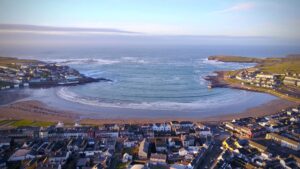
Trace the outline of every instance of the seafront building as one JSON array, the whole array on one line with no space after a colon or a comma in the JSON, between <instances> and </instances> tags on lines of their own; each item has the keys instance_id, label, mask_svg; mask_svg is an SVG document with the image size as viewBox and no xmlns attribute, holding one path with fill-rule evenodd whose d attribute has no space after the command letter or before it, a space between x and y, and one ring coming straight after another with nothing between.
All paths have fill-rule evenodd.
<instances>
[{"instance_id":1,"label":"seafront building","mask_svg":"<svg viewBox=\"0 0 300 169\"><path fill-rule=\"evenodd\" d=\"M300 168L299 145L300 107L295 107L290 109L281 111L276 114L262 117L254 118L250 117L238 119L218 124L206 124L188 121L175 121L151 124L107 124L99 126L90 126L82 125L77 121L74 126L60 122L55 125L47 127L33 127L27 126L15 128L0 129L0 149L1 153L0 160L0 164L1 168L10 168L14 166L22 168L34 168L38 169L63 168L124 168L128 169L141 168L149 169L156 168L176 169L181 168L187 169L204 168Z\"/></svg>"},{"instance_id":2,"label":"seafront building","mask_svg":"<svg viewBox=\"0 0 300 169\"><path fill-rule=\"evenodd\" d=\"M25 87L32 86L49 86L58 85L77 84L85 80L85 76L79 73L78 71L67 66L63 66L55 63L21 63L13 64L13 63L9 66L0 66L0 89L3 90L11 88Z\"/></svg>"}]
</instances>

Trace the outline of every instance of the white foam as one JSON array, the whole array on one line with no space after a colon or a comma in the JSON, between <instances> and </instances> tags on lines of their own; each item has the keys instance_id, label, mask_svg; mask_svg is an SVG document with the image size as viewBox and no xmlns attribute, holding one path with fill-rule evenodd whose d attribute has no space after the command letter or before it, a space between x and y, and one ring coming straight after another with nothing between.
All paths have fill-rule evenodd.
<instances>
[{"instance_id":1,"label":"white foam","mask_svg":"<svg viewBox=\"0 0 300 169\"><path fill-rule=\"evenodd\" d=\"M59 97L65 100L86 105L99 107L118 108L138 109L145 110L175 110L173 111L180 110L195 110L209 108L215 108L220 107L234 103L243 102L247 99L247 93L245 92L239 92L238 96L232 97L232 95L229 97L225 95L222 97L207 100L197 101L187 103L175 102L164 101L154 102L142 102L138 103L130 102L131 103L123 102L106 102L101 99L85 97L80 96L73 92L69 90L68 91L68 87L64 87L59 89L56 93ZM226 97L225 101L224 97ZM235 98L239 98L238 100Z\"/></svg>"},{"instance_id":2,"label":"white foam","mask_svg":"<svg viewBox=\"0 0 300 169\"><path fill-rule=\"evenodd\" d=\"M141 59L137 57L122 57L122 61L123 60L127 62L134 63L142 64L146 64L149 62L143 59Z\"/></svg>"},{"instance_id":3,"label":"white foam","mask_svg":"<svg viewBox=\"0 0 300 169\"><path fill-rule=\"evenodd\" d=\"M65 65L71 64L69 65L86 64L90 64L105 65L116 64L121 62L117 60L103 59L95 59L89 58L91 59L44 59L44 61L49 62L53 62Z\"/></svg>"},{"instance_id":4,"label":"white foam","mask_svg":"<svg viewBox=\"0 0 300 169\"><path fill-rule=\"evenodd\" d=\"M205 64L216 65L220 65L226 63L224 62L223 62L215 60L208 60L208 58L204 58L203 60L202 58L200 62Z\"/></svg>"}]
</instances>

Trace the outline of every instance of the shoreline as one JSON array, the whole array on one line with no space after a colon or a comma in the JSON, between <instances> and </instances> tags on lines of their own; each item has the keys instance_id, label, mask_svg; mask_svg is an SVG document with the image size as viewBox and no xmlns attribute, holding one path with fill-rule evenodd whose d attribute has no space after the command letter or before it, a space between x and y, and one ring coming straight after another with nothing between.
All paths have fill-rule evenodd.
<instances>
[{"instance_id":1,"label":"shoreline","mask_svg":"<svg viewBox=\"0 0 300 169\"><path fill-rule=\"evenodd\" d=\"M50 104L44 103L35 99L27 100L17 100L13 102L9 101L0 104L0 119L14 119L19 120L24 119L29 120L51 122L55 122L62 121L70 124L80 120L81 124L94 125L109 123L134 123L132 124L163 122L177 120L179 121L186 120L197 122L210 123L218 123L238 118L247 117L256 117L274 114L284 109L299 105L300 101L287 99L288 96L284 97L265 90L258 90L254 88L242 85L237 82L231 82L226 73L230 71L215 71L216 76L207 76L204 80L210 81L212 87L222 87L243 90L252 91L274 95L279 98L259 105L247 108L239 113L234 113L232 109L228 114L223 114L222 110L219 111L219 115L210 114L208 117L201 117L201 115L193 117L176 117L171 115L167 117L149 117L123 117L122 115L115 117L93 117L92 114L83 114L76 110L62 110L54 106L50 107ZM103 114L109 113L101 110ZM9 97L9 99L13 98L14 94ZM5 98L7 96L3 95L1 96ZM253 62L252 60L248 62Z\"/></svg>"},{"instance_id":2,"label":"shoreline","mask_svg":"<svg viewBox=\"0 0 300 169\"><path fill-rule=\"evenodd\" d=\"M209 56L207 60L213 60L223 62L249 63L255 63L257 64L249 69L259 69L264 68L266 72L270 71L273 73L281 74L285 73L291 74L291 72L287 72L286 70L289 66L293 66L294 75L298 73L299 76L299 69L290 63L299 62L300 55L289 55L284 58L257 58L237 56L225 56L219 55L221 56ZM232 78L232 72L234 77L241 69L240 70L218 71L214 71L218 75L212 76L206 76L204 79L210 82L210 88L219 87L226 87L234 89L244 90L270 94L279 98L295 102L299 104L300 103L300 99L292 94L276 90L269 89L261 87L258 87L251 85L244 84L244 82L235 78ZM286 66L284 72L279 72L283 70L273 70L275 68L279 69ZM278 65L282 65L280 68ZM273 69L269 68L273 66Z\"/></svg>"},{"instance_id":3,"label":"shoreline","mask_svg":"<svg viewBox=\"0 0 300 169\"><path fill-rule=\"evenodd\" d=\"M232 79L228 78L225 74L229 71L215 71L214 73L218 74L214 76L209 76L205 77L205 80L209 81L211 83L211 87L214 88L222 87L226 88L230 88L234 89L250 91L256 92L269 94L285 100L291 101L296 103L300 104L300 103L299 99L292 97L288 96L290 95L285 95L281 93L268 89L260 88L247 85L243 85L237 82L237 80L233 82Z\"/></svg>"},{"instance_id":4,"label":"shoreline","mask_svg":"<svg viewBox=\"0 0 300 169\"><path fill-rule=\"evenodd\" d=\"M98 125L111 123L124 124L141 124L163 122L175 120L180 121L187 120L195 122L210 123L216 124L234 119L248 117L258 117L275 114L284 109L291 108L289 107L299 106L299 104L297 103L281 99L277 99L255 107L249 108L242 112L238 113L232 113L224 115L210 116L212 117L194 118L125 118L121 117L115 118L96 118L90 117L80 118L80 114L77 112L72 112L63 110L59 110L49 106L36 100L25 101L21 101L6 105L0 107L0 119L5 120L27 120L47 122L52 122L57 123L58 121L62 121L67 124L73 124L77 121L84 125Z\"/></svg>"}]
</instances>

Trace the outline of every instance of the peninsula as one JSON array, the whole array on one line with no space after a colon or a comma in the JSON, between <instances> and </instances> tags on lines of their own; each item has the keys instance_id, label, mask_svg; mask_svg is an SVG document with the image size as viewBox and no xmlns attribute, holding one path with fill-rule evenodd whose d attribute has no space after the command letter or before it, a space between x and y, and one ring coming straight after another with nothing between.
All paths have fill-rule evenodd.
<instances>
[{"instance_id":1,"label":"peninsula","mask_svg":"<svg viewBox=\"0 0 300 169\"><path fill-rule=\"evenodd\" d=\"M214 76L208 76L204 79L211 81L209 87L229 87L239 89L261 92L268 93L287 100L299 103L300 101L300 55L289 55L284 58L256 58L237 56L210 56L207 60L214 60L224 62L254 63L257 63L254 67L243 69L236 70L232 71L220 71L214 72L218 75Z\"/></svg>"},{"instance_id":2,"label":"peninsula","mask_svg":"<svg viewBox=\"0 0 300 169\"><path fill-rule=\"evenodd\" d=\"M59 63L49 63L43 62L36 60L27 60L14 58L4 57L0 57L0 89L3 90L12 88L27 87L49 87L65 85L74 85L88 83L93 82L106 81L110 81L109 79L101 78L94 78L88 77L82 74L78 71L68 66L57 64Z\"/></svg>"}]
</instances>

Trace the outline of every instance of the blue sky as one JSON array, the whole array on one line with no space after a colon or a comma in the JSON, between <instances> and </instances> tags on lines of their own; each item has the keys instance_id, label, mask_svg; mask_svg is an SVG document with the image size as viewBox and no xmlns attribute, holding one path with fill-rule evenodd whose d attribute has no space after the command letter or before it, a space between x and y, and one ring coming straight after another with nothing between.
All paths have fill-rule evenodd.
<instances>
[{"instance_id":1,"label":"blue sky","mask_svg":"<svg viewBox=\"0 0 300 169\"><path fill-rule=\"evenodd\" d=\"M300 24L300 1L298 0L193 0L105 0L12 0L0 0L0 24L13 24L46 26L59 27L99 28L117 29L126 31L139 32L148 35L175 35L226 36L249 37L272 37L288 39L300 39L300 31L298 31Z\"/></svg>"}]
</instances>

